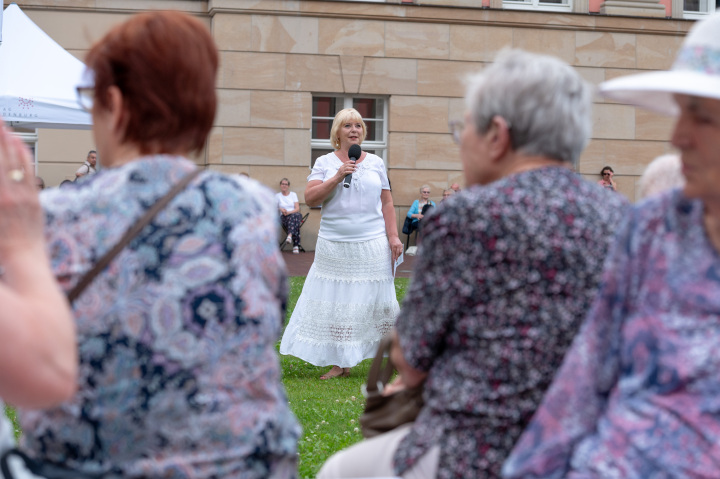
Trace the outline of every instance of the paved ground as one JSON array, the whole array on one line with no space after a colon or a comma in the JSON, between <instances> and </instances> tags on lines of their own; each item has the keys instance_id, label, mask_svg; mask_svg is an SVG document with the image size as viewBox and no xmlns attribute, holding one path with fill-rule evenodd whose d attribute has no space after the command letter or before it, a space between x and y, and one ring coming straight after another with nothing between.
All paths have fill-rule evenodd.
<instances>
[{"instance_id":1,"label":"paved ground","mask_svg":"<svg viewBox=\"0 0 720 479\"><path fill-rule=\"evenodd\" d=\"M287 266L290 276L306 276L314 260L314 252L309 252L297 254L293 254L288 251L283 251L282 254ZM410 278L411 273L415 258L415 256L404 255L404 262L397 268L396 277Z\"/></svg>"}]
</instances>

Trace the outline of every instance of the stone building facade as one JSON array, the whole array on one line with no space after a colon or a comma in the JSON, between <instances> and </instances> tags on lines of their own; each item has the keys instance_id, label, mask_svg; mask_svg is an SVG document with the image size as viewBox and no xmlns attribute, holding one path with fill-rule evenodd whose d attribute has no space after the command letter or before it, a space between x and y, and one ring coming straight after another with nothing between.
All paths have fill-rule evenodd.
<instances>
[{"instance_id":1,"label":"stone building facade","mask_svg":"<svg viewBox=\"0 0 720 479\"><path fill-rule=\"evenodd\" d=\"M300 199L302 212L311 212L302 232L304 247L314 249L321 212L302 205L305 181L314 157L329 148L328 125L335 110L355 104L369 121L371 135L364 147L384 157L392 185L399 227L421 184L431 185L433 199L439 200L443 188L463 180L458 150L449 133L448 122L463 116L464 77L483 68L502 48L511 47L554 55L574 66L593 85L626 74L669 68L696 14L681 0L555 0L550 3L491 0L361 1L307 0L17 0L26 14L67 50L82 60L89 46L113 25L142 10L179 9L196 15L208 25L219 48L221 65L217 85L220 106L213 130L204 152L195 160L202 166L230 173L245 173L276 190L281 177L288 177ZM597 98L594 105L592 138L580 161L579 172L595 182L603 165L613 166L620 192L635 201L638 176L653 157L668 152L672 120L636 108ZM94 143L88 131L38 130L36 143L39 172L51 186L71 176Z\"/></svg>"}]
</instances>

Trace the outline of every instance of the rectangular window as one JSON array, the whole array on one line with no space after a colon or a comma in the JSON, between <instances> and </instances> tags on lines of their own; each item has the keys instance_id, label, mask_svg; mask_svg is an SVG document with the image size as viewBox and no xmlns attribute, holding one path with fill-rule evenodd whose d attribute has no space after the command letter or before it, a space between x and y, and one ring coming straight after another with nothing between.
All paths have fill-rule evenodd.
<instances>
[{"instance_id":1,"label":"rectangular window","mask_svg":"<svg viewBox=\"0 0 720 479\"><path fill-rule=\"evenodd\" d=\"M708 15L714 13L716 10L716 0L684 0L683 5L683 18L690 19L700 19L704 18Z\"/></svg>"},{"instance_id":2,"label":"rectangular window","mask_svg":"<svg viewBox=\"0 0 720 479\"><path fill-rule=\"evenodd\" d=\"M503 9L529 10L552 11L565 12L572 12L572 7L571 0L503 0Z\"/></svg>"},{"instance_id":3,"label":"rectangular window","mask_svg":"<svg viewBox=\"0 0 720 479\"><path fill-rule=\"evenodd\" d=\"M374 97L335 95L317 95L313 97L312 105L311 147L312 155L310 163L314 166L315 158L334 151L334 149L330 142L330 132L335 115L341 110L347 108L355 108L363 118L367 129L367 135L361 146L364 151L378 155L387 163L386 153L387 149L387 98Z\"/></svg>"}]
</instances>

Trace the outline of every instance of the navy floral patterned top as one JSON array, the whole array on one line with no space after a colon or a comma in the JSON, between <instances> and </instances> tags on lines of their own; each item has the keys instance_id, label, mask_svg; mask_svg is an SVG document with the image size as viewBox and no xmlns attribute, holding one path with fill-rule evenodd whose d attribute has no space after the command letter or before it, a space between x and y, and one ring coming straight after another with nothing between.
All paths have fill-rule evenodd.
<instances>
[{"instance_id":1,"label":"navy floral patterned top","mask_svg":"<svg viewBox=\"0 0 720 479\"><path fill-rule=\"evenodd\" d=\"M441 445L438 478L498 478L503 462L539 404L594 297L608 246L628 204L621 196L601 188L563 167L546 167L508 176L487 186L473 186L445 201L426 220L413 278L396 324L404 355L412 367L429 373L424 386L426 403L408 435L402 441L395 455L396 474L401 474L434 445Z\"/></svg>"},{"instance_id":2,"label":"navy floral patterned top","mask_svg":"<svg viewBox=\"0 0 720 479\"><path fill-rule=\"evenodd\" d=\"M228 478L296 477L296 444L301 430L289 409L280 380L280 369L274 346L283 324L287 287L286 271L276 244L276 210L272 193L252 180L204 171L163 210L73 304L78 333L80 367L78 391L73 399L51 410L20 412L24 448L33 455L87 470L118 469L125 477ZM67 292L145 211L196 166L181 157L144 157L117 168L106 169L67 188L46 190L41 197L46 213L46 232L54 271Z\"/></svg>"}]
</instances>

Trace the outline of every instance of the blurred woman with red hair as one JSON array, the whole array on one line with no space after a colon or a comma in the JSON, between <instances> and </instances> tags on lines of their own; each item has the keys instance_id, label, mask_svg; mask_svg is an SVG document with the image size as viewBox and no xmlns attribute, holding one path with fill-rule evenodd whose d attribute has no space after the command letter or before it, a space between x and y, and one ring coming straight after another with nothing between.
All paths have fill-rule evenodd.
<instances>
[{"instance_id":1,"label":"blurred woman with red hair","mask_svg":"<svg viewBox=\"0 0 720 479\"><path fill-rule=\"evenodd\" d=\"M206 171L198 175L150 221L74 302L80 358L79 391L69 402L45 412L20 412L24 446L40 460L58 463L85 472L111 471L126 477L295 477L297 468L296 445L300 430L287 404L274 345L282 328L287 288L285 268L274 240L276 216L271 192L252 180ZM42 194L53 270L65 291L73 289L83 275L175 184L197 171L188 155L203 150L216 110L215 84L219 56L206 25L187 15L170 11L140 14L113 29L87 53L88 83L78 88L80 102L92 112L94 135L99 154L99 172L86 181Z\"/></svg>"}]
</instances>

